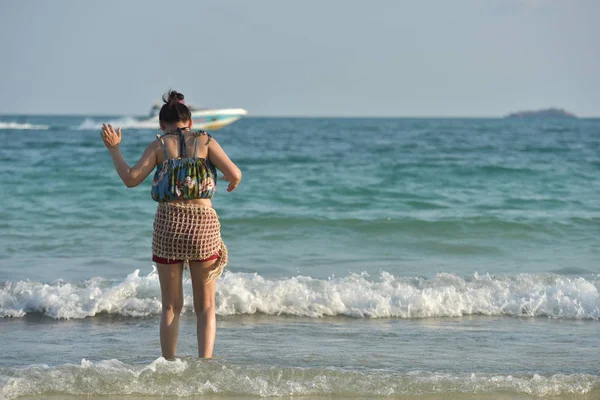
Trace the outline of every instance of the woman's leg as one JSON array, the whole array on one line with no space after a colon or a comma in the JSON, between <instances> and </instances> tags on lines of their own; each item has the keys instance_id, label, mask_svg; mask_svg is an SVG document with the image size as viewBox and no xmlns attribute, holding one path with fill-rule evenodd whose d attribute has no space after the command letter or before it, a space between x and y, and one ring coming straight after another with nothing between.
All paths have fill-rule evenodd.
<instances>
[{"instance_id":1,"label":"woman's leg","mask_svg":"<svg viewBox=\"0 0 600 400\"><path fill-rule=\"evenodd\" d=\"M190 261L190 269L192 281L194 303L194 307L197 319L197 333L199 357L204 358L211 358L213 353L216 331L215 301L216 279L206 283L208 273L219 260L211 260L203 262L195 261Z\"/></svg>"},{"instance_id":2,"label":"woman's leg","mask_svg":"<svg viewBox=\"0 0 600 400\"><path fill-rule=\"evenodd\" d=\"M162 311L160 327L160 336L162 355L165 359L174 359L177 346L179 319L183 304L182 273L183 263L173 264L164 264L156 263L157 270L159 275L162 304Z\"/></svg>"}]
</instances>

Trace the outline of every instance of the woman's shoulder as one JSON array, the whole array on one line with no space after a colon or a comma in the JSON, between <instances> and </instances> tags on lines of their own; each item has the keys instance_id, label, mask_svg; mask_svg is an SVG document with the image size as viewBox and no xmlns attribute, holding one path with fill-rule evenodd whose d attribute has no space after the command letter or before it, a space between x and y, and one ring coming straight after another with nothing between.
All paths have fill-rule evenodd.
<instances>
[{"instance_id":1,"label":"woman's shoulder","mask_svg":"<svg viewBox=\"0 0 600 400\"><path fill-rule=\"evenodd\" d=\"M204 139L206 139L201 142L202 143L206 145L209 145L211 141L215 140L214 139L211 134L203 130L199 130L195 132L195 134L196 136Z\"/></svg>"}]
</instances>

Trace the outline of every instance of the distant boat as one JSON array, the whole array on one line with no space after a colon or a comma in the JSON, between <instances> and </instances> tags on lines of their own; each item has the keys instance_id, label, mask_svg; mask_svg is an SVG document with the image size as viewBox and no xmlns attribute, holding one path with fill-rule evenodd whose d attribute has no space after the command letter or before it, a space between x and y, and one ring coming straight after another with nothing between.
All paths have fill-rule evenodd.
<instances>
[{"instance_id":1,"label":"distant boat","mask_svg":"<svg viewBox=\"0 0 600 400\"><path fill-rule=\"evenodd\" d=\"M567 111L563 109L553 108L547 108L549 109L521 111L509 114L505 118L514 118L518 119L522 118L529 119L553 119L557 118L564 119L575 119L578 117L576 115Z\"/></svg>"},{"instance_id":2,"label":"distant boat","mask_svg":"<svg viewBox=\"0 0 600 400\"><path fill-rule=\"evenodd\" d=\"M217 130L238 120L249 113L244 109L238 108L220 109L202 108L187 104L192 114L193 127L198 129L207 130ZM159 115L162 104L156 103L151 109L149 119L143 122L154 122L158 123Z\"/></svg>"}]
</instances>

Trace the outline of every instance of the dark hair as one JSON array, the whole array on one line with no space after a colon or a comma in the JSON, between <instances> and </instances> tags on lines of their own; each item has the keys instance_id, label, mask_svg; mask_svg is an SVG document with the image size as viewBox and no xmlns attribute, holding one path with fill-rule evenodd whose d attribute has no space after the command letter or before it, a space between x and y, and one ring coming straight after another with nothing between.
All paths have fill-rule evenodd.
<instances>
[{"instance_id":1,"label":"dark hair","mask_svg":"<svg viewBox=\"0 0 600 400\"><path fill-rule=\"evenodd\" d=\"M163 95L162 99L165 104L162 107L159 114L159 121L169 123L184 121L189 121L191 118L191 113L188 107L184 103L184 95L173 90L170 90L167 94Z\"/></svg>"}]
</instances>

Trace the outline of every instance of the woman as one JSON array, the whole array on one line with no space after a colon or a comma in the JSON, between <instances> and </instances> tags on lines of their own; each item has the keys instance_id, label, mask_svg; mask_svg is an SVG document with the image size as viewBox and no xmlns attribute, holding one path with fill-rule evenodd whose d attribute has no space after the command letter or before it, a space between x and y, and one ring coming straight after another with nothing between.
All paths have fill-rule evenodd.
<instances>
[{"instance_id":1,"label":"woman","mask_svg":"<svg viewBox=\"0 0 600 400\"><path fill-rule=\"evenodd\" d=\"M185 104L183 94L171 90L163 99L164 103L159 113L160 129L165 133L149 145L135 166L129 167L119 150L121 139L121 128L116 130L109 124L103 124L101 136L112 157L116 171L127 187L134 187L142 183L156 166L151 195L158 205L155 217L152 247L161 287L162 309L160 332L162 354L165 359L175 359L180 314L183 306L182 274L184 263L188 264L192 281L194 305L197 318L197 332L199 357L212 358L216 329L215 304L216 279L220 276L227 262L227 250L221 238L219 218L210 201L216 190L216 168L221 171L225 180L229 181L227 192L235 190L241 181L241 171L229 158L217 141L203 131L193 133L191 113Z\"/></svg>"}]
</instances>

